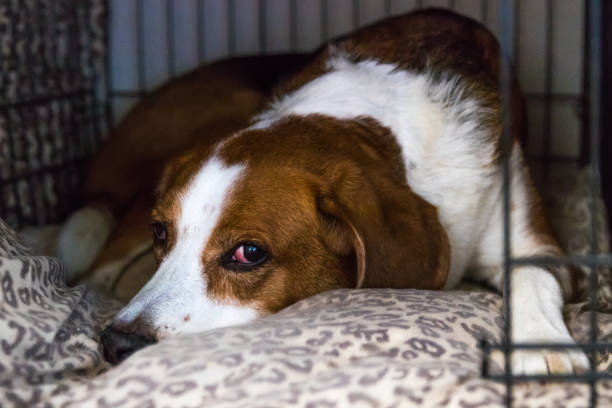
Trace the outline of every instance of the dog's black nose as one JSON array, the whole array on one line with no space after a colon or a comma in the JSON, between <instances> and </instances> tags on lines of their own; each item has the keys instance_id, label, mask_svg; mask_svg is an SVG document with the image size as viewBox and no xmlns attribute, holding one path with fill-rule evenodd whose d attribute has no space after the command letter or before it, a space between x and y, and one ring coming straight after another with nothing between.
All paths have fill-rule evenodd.
<instances>
[{"instance_id":1,"label":"dog's black nose","mask_svg":"<svg viewBox=\"0 0 612 408\"><path fill-rule=\"evenodd\" d=\"M107 361L114 365L119 363L138 350L150 344L154 343L154 341L147 337L132 333L121 332L110 325L103 330L101 334L100 340L102 344L104 356Z\"/></svg>"}]
</instances>

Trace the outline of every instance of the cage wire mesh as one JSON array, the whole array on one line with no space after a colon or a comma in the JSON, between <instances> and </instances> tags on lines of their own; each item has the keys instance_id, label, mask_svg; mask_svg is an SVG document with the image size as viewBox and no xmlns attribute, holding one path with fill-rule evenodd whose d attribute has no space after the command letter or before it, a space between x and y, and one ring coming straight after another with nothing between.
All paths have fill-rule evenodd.
<instances>
[{"instance_id":1,"label":"cage wire mesh","mask_svg":"<svg viewBox=\"0 0 612 408\"><path fill-rule=\"evenodd\" d=\"M0 216L14 227L45 224L62 220L73 207L74 195L79 183L82 163L96 150L102 137L105 119L104 108L98 101L99 78L104 70L106 3L102 0L73 1L67 0L9 0L0 3Z\"/></svg>"},{"instance_id":2,"label":"cage wire mesh","mask_svg":"<svg viewBox=\"0 0 612 408\"><path fill-rule=\"evenodd\" d=\"M128 108L162 82L206 62L231 55L308 51L329 39L390 15L425 7L448 7L486 24L498 37L506 55L510 56L526 95L530 126L526 150L543 182L549 176L552 162L590 162L591 215L599 211L598 200L600 194L601 76L602 0L548 0L539 2L512 0L177 0L8 0L0 3L0 151L3 159L0 163L1 192L0 215L14 226L37 225L60 220L71 210L84 163L96 150L112 122L116 124ZM590 246L588 254L551 258L511 258L509 235L509 169L506 164L504 173L505 277L515 265L579 265L590 269L590 300L592 310L598 310L598 271L612 264L611 254L601 254L598 245L603 227L596 216L591 216ZM507 383L507 406L511 405L512 386L518 381L548 379L590 383L592 407L597 403L596 382L611 375L593 370L582 375L513 377L508 358L503 374L491 373L488 360L492 350L502 350L507 356L512 350L544 347L540 344L522 345L510 344L508 335L502 344L483 343L483 376ZM595 313L592 313L591 339L586 344L549 346L545 348L581 348L590 354L592 363L595 351L610 350L610 344L598 342ZM504 106L508 105L510 66L502 63ZM510 279L506 279L506 296L510 296ZM506 303L506 317L511 313Z\"/></svg>"},{"instance_id":3,"label":"cage wire mesh","mask_svg":"<svg viewBox=\"0 0 612 408\"><path fill-rule=\"evenodd\" d=\"M505 320L503 344L490 344L486 341L482 342L484 354L482 369L483 377L504 381L506 385L506 406L512 406L512 388L518 381L543 380L587 382L590 388L589 406L593 407L597 406L597 380L612 377L611 373L600 373L596 371L595 356L597 352L612 349L612 344L598 341L598 331L596 315L598 308L598 267L602 265L611 266L611 255L600 255L598 246L600 226L596 217L591 218L590 254L583 256L514 258L511 254L511 240L510 205L511 201L509 156L512 142L510 132L511 67L509 61L503 61L501 69L501 82L504 123L502 150L504 158L503 178L504 224L504 311ZM526 344L512 344L511 339L511 309L510 304L511 292L512 268L516 266L540 266L547 267L553 265L578 265L590 267L589 292L589 299L591 314L589 342L581 344L557 344L553 345L540 343ZM588 130L588 134L582 136L589 138L590 207L593 215L597 207L597 200L600 195L600 160L599 155L601 116L601 79L602 3L597 0L587 2L585 21L586 31L585 73L587 86L583 100L587 114L585 118L589 125L582 128ZM590 361L590 370L583 374L513 375L510 357L515 350L543 350L580 349L586 352ZM515 2L511 0L503 0L500 12L500 41L503 52L509 56L513 50L514 34ZM504 354L504 369L502 374L490 374L488 366L491 350L502 350ZM546 143L550 143L550 134L546 134Z\"/></svg>"}]
</instances>

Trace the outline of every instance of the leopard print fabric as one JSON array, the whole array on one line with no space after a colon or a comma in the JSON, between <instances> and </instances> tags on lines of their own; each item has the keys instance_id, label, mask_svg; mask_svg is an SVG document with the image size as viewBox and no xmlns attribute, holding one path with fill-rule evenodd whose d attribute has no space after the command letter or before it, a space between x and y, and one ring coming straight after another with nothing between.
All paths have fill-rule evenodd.
<instances>
[{"instance_id":1,"label":"leopard print fabric","mask_svg":"<svg viewBox=\"0 0 612 408\"><path fill-rule=\"evenodd\" d=\"M0 222L0 407L206 407L351 407L504 407L504 385L480 378L481 361L480 338L499 343L502 336L501 298L495 294L483 292L455 292L379 289L330 291L300 302L276 314L246 325L216 329L205 333L175 337L140 351L115 368L111 368L103 361L98 340L99 332L118 308L118 304L101 298L84 287L67 288L63 282L62 269L55 259L30 255L16 240L14 233ZM588 387L580 384L531 385L514 387L516 406L578 407L587 405ZM571 330L576 338L587 338L589 313L575 309L569 313ZM599 400L603 407L612 404L612 382L600 382ZM602 339L610 339L612 332L612 316L601 313L599 317ZM504 362L494 358L489 369L498 373ZM607 370L607 360L601 357L600 370Z\"/></svg>"},{"instance_id":2,"label":"leopard print fabric","mask_svg":"<svg viewBox=\"0 0 612 408\"><path fill-rule=\"evenodd\" d=\"M0 220L0 407L11 406L25 407L34 406L36 397L48 389L50 384L61 384L72 379L78 382L99 372L105 367L96 338L103 325L119 308L119 303L102 298L86 287L67 288L64 282L63 271L58 261L54 258L30 255L27 249L18 242L15 233Z\"/></svg>"},{"instance_id":3,"label":"leopard print fabric","mask_svg":"<svg viewBox=\"0 0 612 408\"><path fill-rule=\"evenodd\" d=\"M106 58L106 30L107 2L102 0L4 0L0 4L0 217L12 225L41 225L62 220L70 211L82 174L81 162L97 150L106 122L96 89L100 84L98 80L103 74Z\"/></svg>"},{"instance_id":4,"label":"leopard print fabric","mask_svg":"<svg viewBox=\"0 0 612 408\"><path fill-rule=\"evenodd\" d=\"M590 173L588 168L577 169L575 165L557 163L546 181L546 188L541 189L549 216L562 246L568 254L579 255L587 255L591 249L590 241L593 216L591 209ZM599 267L596 269L598 280L598 286L597 299L600 310L612 312L612 274L609 267ZM608 226L604 202L599 197L594 204L596 204L595 221L598 226L597 243L598 253L610 253L609 237L606 227ZM583 299L587 300L589 279L582 279L580 291ZM591 274L591 267L582 267L586 277Z\"/></svg>"}]
</instances>

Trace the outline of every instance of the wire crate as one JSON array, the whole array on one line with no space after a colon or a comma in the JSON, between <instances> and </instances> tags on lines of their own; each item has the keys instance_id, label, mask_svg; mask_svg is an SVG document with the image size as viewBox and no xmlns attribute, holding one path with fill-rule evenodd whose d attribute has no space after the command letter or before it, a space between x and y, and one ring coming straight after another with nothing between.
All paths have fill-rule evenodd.
<instances>
[{"instance_id":1,"label":"wire crate","mask_svg":"<svg viewBox=\"0 0 612 408\"><path fill-rule=\"evenodd\" d=\"M6 27L0 46L0 156L8 159L0 161L0 216L16 227L60 221L75 207L82 168L109 130L133 104L164 81L204 63L226 56L311 50L331 38L390 15L429 6L450 8L479 20L497 34L505 54L510 56L524 88L531 122L525 151L537 168L536 179L545 184L553 162L570 162L590 165L591 214L596 212L598 198L602 190L609 214L612 210L612 182L612 164L606 161L612 154L611 104L612 8L609 1L445 0L115 0L52 1L36 0L13 0L0 3L0 31ZM511 268L520 265L580 265L590 270L590 308L597 311L598 273L601 267L612 267L612 254L602 253L597 244L600 230L607 227L592 217L590 253L556 258L511 258L509 170L506 164L504 174L505 296L510 297ZM503 375L489 372L489 358L492 350L502 350L507 357L514 350L529 348L583 348L593 362L595 350L612 349L612 345L598 342L596 317L592 312L590 341L579 345L514 345L507 340L500 344L482 343L484 357L481 375L506 383L506 406L512 406L512 387L518 382L538 380L572 381L590 384L592 408L597 404L596 382L612 375L593 371L580 375L517 377L512 375L508 357ZM502 63L502 88L506 113L510 98L510 66ZM508 323L510 310L506 301L504 312ZM510 141L507 135L504 145L507 157ZM507 322L505 328L506 340L511 330ZM539 58L528 57L535 52Z\"/></svg>"},{"instance_id":2,"label":"wire crate","mask_svg":"<svg viewBox=\"0 0 612 408\"><path fill-rule=\"evenodd\" d=\"M504 159L503 186L504 222L504 339L502 344L489 344L484 340L482 346L484 353L482 368L482 377L503 381L506 386L506 406L512 406L512 388L517 382L532 381L564 381L585 382L589 384L590 394L589 405L593 407L597 406L597 381L603 379L612 379L612 374L596 372L595 359L596 352L612 349L612 344L599 342L596 312L598 308L598 275L601 266L612 266L612 254L601 254L598 247L599 237L599 229L607 226L598 225L596 217L591 217L590 240L590 252L585 256L545 257L515 258L511 256L510 224L510 211L511 201L509 156L511 147L510 124L511 66L506 62L502 67L501 83L504 112L504 124L502 148L502 155ZM588 342L580 344L513 344L510 339L511 327L511 306L510 308L512 270L513 266L526 266L529 265L546 267L553 265L581 265L589 268L590 337ZM601 1L594 0L585 2L584 94L582 99L583 123L583 146L589 146L589 152L582 151L582 157L588 157L590 176L590 200L591 214L595 214L601 189L601 131L603 123L601 107L602 103L602 54L604 15L604 8ZM586 352L589 357L591 368L587 373L582 374L521 376L512 374L510 356L514 350L540 350L542 349L580 349ZM515 1L503 0L500 15L501 28L500 37L501 48L507 54L511 54L515 37L514 31ZM502 374L496 375L489 374L488 365L492 350L502 350L504 354L504 369ZM545 134L545 141L550 144L550 134ZM550 0L547 5L552 6Z\"/></svg>"}]
</instances>

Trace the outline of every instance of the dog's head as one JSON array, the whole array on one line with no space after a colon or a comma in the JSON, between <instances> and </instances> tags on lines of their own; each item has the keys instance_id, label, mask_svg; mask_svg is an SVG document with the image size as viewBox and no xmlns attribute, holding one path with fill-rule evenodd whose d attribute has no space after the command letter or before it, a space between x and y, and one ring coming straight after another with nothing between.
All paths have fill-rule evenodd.
<instances>
[{"instance_id":1,"label":"dog's head","mask_svg":"<svg viewBox=\"0 0 612 408\"><path fill-rule=\"evenodd\" d=\"M399 148L387 130L371 120L345 121L314 115L286 119L268 128L246 130L207 151L192 152L171 163L166 169L159 186L159 195L152 217L155 252L159 266L154 276L129 304L115 318L112 328L114 334L127 333L153 341L178 333L197 332L216 327L242 323L277 311L299 300L330 289L345 287L402 287L441 288L448 272L449 249L445 231L439 224L435 208L413 193L405 182L405 171Z\"/></svg>"}]
</instances>

